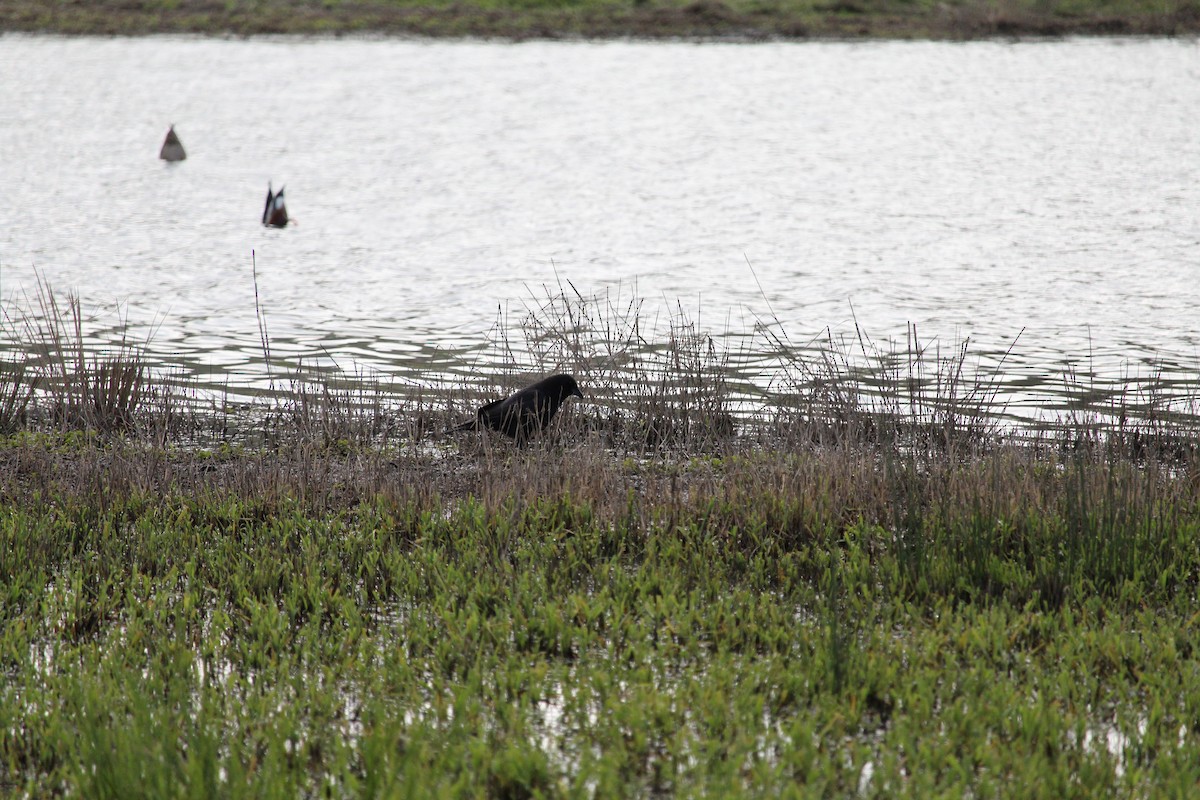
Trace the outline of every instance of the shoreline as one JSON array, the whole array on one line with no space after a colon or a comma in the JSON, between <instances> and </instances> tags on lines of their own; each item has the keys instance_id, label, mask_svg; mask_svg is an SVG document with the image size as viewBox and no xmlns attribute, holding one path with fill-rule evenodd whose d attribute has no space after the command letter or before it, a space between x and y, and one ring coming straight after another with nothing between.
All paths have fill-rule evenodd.
<instances>
[{"instance_id":1,"label":"shoreline","mask_svg":"<svg viewBox=\"0 0 1200 800\"><path fill-rule=\"evenodd\" d=\"M1186 36L1200 34L1200 5L1180 1L1169 9L1135 1L1121 5L1096 3L1086 12L1065 3L1003 2L973 2L927 5L885 0L873 3L850 0L773 5L745 0L693 0L686 2L635 0L626 4L583 2L569 6L541 7L509 1L506 7L481 2L438 5L360 2L310 6L273 0L247 8L189 0L158 8L110 1L85 5L34 0L0 5L0 33L54 34L70 36L133 36L175 34L242 37L284 35L478 38L508 41L609 39L721 41L740 42L830 40L942 40L957 41L1084 36Z\"/></svg>"}]
</instances>

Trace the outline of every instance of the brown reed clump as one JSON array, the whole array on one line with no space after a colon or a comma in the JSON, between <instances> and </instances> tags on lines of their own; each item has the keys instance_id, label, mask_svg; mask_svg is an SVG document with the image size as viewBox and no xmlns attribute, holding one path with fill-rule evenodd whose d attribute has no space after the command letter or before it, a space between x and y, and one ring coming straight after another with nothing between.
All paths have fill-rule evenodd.
<instances>
[{"instance_id":1,"label":"brown reed clump","mask_svg":"<svg viewBox=\"0 0 1200 800\"><path fill-rule=\"evenodd\" d=\"M149 386L149 370L142 345L128 340L126 321L119 320L120 339L115 345L97 349L84 337L85 316L79 296L69 292L64 305L46 282L39 275L35 311L16 318L4 317L5 333L15 341L20 360L15 369L5 371L0 380L5 400L4 419L10 431L16 421L61 431L86 430L108 433L132 430L140 414L149 410L147 400L162 392Z\"/></svg>"},{"instance_id":2,"label":"brown reed clump","mask_svg":"<svg viewBox=\"0 0 1200 800\"><path fill-rule=\"evenodd\" d=\"M859 337L859 361L829 340L821 359L804 360L776 329L761 335L781 361L774 395L747 410L745 374L737 372L747 353L731 353L679 311L663 325L661 340L633 302L603 311L594 300L557 294L527 312L519 340L502 327L496 341L511 352L509 381L532 372L572 371L579 376L589 402L569 404L546 433L524 449L483 433L447 439L440 431L472 410L479 398L444 390L389 393L375 376L297 368L264 402L241 408L201 397L150 372L142 348L131 346L105 357L90 349L79 299L70 295L64 309L43 285L38 315L21 320L28 360L0 377L7 431L27 431L0 446L0 494L15 499L43 496L47 487L103 505L113 496L214 495L250 499L265 509L297 502L318 511L345 511L371 501L434 507L472 496L493 510L563 495L641 530L652 518L692 512L705 503L724 516L765 509L780 535L805 538L821 527L845 527L858 518L896 533L948 514L1010 519L1040 508L1063 507L1065 491L1096 498L1125 485L1139 509L1153 507L1158 490L1178 499L1195 490L1197 470L1193 419L1160 400L1141 408L1132 394L1070 421L1071 428L1030 435L1007 434L995 418L995 375L967 379L965 344L947 358L910 337L901 359ZM1063 481L1067 465L1085 465L1075 489ZM1123 410L1115 427L1100 413ZM887 367L870 371L872 357Z\"/></svg>"},{"instance_id":3,"label":"brown reed clump","mask_svg":"<svg viewBox=\"0 0 1200 800\"><path fill-rule=\"evenodd\" d=\"M26 426L29 410L33 400L38 381L31 368L28 354L21 354L16 361L0 361L0 434L5 435L14 433Z\"/></svg>"}]
</instances>

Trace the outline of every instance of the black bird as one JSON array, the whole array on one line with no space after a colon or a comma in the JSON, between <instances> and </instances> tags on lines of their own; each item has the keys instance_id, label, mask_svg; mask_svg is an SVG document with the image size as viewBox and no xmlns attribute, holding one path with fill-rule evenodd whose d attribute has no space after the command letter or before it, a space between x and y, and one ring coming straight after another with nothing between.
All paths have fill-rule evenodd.
<instances>
[{"instance_id":1,"label":"black bird","mask_svg":"<svg viewBox=\"0 0 1200 800\"><path fill-rule=\"evenodd\" d=\"M284 201L284 187L277 193L273 193L269 182L267 195L261 223L265 226L282 228L288 224L288 216Z\"/></svg>"},{"instance_id":2,"label":"black bird","mask_svg":"<svg viewBox=\"0 0 1200 800\"><path fill-rule=\"evenodd\" d=\"M557 374L525 388L506 398L489 403L480 408L475 419L446 430L447 433L488 428L499 432L515 440L522 445L536 433L547 427L563 402L570 396L584 397L573 377L565 374Z\"/></svg>"}]
</instances>

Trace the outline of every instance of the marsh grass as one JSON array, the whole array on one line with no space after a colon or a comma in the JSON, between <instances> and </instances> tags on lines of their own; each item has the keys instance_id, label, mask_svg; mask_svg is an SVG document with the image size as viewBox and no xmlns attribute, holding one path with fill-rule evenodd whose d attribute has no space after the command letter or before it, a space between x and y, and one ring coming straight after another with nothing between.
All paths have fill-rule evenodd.
<instances>
[{"instance_id":1,"label":"marsh grass","mask_svg":"<svg viewBox=\"0 0 1200 800\"><path fill-rule=\"evenodd\" d=\"M59 335L30 333L30 367L3 390L30 396L0 454L0 795L96 797L979 796L1187 796L1200 780L1200 653L1194 645L1200 596L1200 517L1188 401L1153 379L1123 393L1102 393L1083 371L1064 378L1079 396L1067 426L1033 437L1011 434L995 409L1001 367L975 368L966 343L945 351L910 332L904 344L876 346L867 336L795 347L776 320L756 320L753 336L709 335L679 305L660 322L633 298L585 298L568 285L529 301L515 326L502 317L492 335L503 369L473 385L396 396L372 373L303 363L271 375L272 393L247 409L204 403L142 365L139 391L107 390L113 423L47 412L108 384L75 298L50 317L71 323ZM590 402L569 405L548 434L524 449L484 434L448 440L439 432L491 394L560 369L580 375ZM748 362L774 376L758 395ZM197 445L195 425L207 426L211 440Z\"/></svg>"},{"instance_id":2,"label":"marsh grass","mask_svg":"<svg viewBox=\"0 0 1200 800\"><path fill-rule=\"evenodd\" d=\"M1091 372L1082 375L1073 365L1064 370L1062 378L1068 403L1058 435L1064 449L1086 450L1101 448L1120 458L1126 458L1145 463L1149 461L1187 466L1195 461L1200 440L1200 414L1195 387L1174 385L1165 378L1162 366L1155 364L1146 379L1125 381L1115 389L1098 387Z\"/></svg>"},{"instance_id":3,"label":"marsh grass","mask_svg":"<svg viewBox=\"0 0 1200 800\"><path fill-rule=\"evenodd\" d=\"M445 376L431 383L399 385L369 368L341 366L326 352L289 363L274 357L264 311L256 299L269 391L235 402L227 394L205 392L147 359L145 342L132 341L124 317L106 327L102 345L79 298L68 294L64 303L41 281L34 308L3 320L12 359L0 364L0 423L5 431L86 431L165 444L333 447L385 449L447 445L442 430L473 415L479 405L554 372L572 372L584 388L586 399L567 403L546 440L596 443L629 457L719 455L755 448L856 448L964 459L1009 444L1072 452L1106 451L1115 457L1167 462L1186 469L1195 460L1200 418L1194 385L1166 379L1160 367L1144 379L1098 385L1093 371L1066 365L1051 419L1023 419L1009 414L1008 364L1020 335L1002 353L973 354L969 342L924 341L912 325L903 341L876 342L856 325L851 335L796 342L773 315L710 334L682 304L648 313L645 300L618 288L599 296L583 296L569 282L532 291L518 312L501 311L466 380ZM460 445L480 438L454 437Z\"/></svg>"},{"instance_id":4,"label":"marsh grass","mask_svg":"<svg viewBox=\"0 0 1200 800\"><path fill-rule=\"evenodd\" d=\"M109 433L133 429L137 418L148 409L151 396L169 394L150 385L143 344L128 340L125 319L118 320L119 339L112 345L98 349L84 338L85 314L79 296L69 292L63 303L39 275L35 309L16 318L4 315L5 336L19 343L20 350L15 368L3 373L4 419L10 424L27 419L35 408L49 426L62 431L82 429ZM162 410L169 414L169 402Z\"/></svg>"},{"instance_id":5,"label":"marsh grass","mask_svg":"<svg viewBox=\"0 0 1200 800\"><path fill-rule=\"evenodd\" d=\"M1123 462L1005 450L969 461L880 459L845 448L642 462L592 447L511 452L457 462L414 451L384 459L337 451L303 455L204 457L58 445L27 436L1 449L0 650L6 680L0 688L0 789L12 793L105 797L785 795L1156 796L1184 792L1200 777L1200 657L1194 647L1200 535L1194 487L1189 477Z\"/></svg>"},{"instance_id":6,"label":"marsh grass","mask_svg":"<svg viewBox=\"0 0 1200 800\"><path fill-rule=\"evenodd\" d=\"M323 447L376 446L385 448L392 445L400 433L397 415L389 408L377 377L370 377L361 372L350 376L343 376L339 373L323 377L306 374L301 367L289 378L287 389L279 395L274 413L281 428L303 441L311 442ZM404 431L410 435L418 435L418 431Z\"/></svg>"},{"instance_id":7,"label":"marsh grass","mask_svg":"<svg viewBox=\"0 0 1200 800\"><path fill-rule=\"evenodd\" d=\"M27 415L37 388L37 379L33 372L27 355L22 355L15 361L0 361L0 434L12 434L27 424Z\"/></svg>"},{"instance_id":8,"label":"marsh grass","mask_svg":"<svg viewBox=\"0 0 1200 800\"><path fill-rule=\"evenodd\" d=\"M941 342L922 343L915 326L910 326L904 343L889 342L886 348L876 343L856 325L853 339L837 341L828 331L815 359L811 342L803 350L793 345L777 324L760 328L780 363L778 374L783 402L776 405L774 424L785 438L807 439L819 445L846 446L877 444L918 451L967 454L997 442L1005 431L1005 402L999 399L999 382L1007 352L990 371L971 364L970 341L959 342L948 352L943 352Z\"/></svg>"}]
</instances>

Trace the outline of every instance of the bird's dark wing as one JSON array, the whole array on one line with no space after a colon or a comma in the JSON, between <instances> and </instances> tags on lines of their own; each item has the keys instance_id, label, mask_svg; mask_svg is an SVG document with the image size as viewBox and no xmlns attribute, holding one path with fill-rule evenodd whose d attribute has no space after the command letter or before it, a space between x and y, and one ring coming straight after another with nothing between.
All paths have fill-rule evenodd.
<instances>
[{"instance_id":1,"label":"bird's dark wing","mask_svg":"<svg viewBox=\"0 0 1200 800\"><path fill-rule=\"evenodd\" d=\"M511 438L521 438L525 426L523 408L521 397L523 392L519 392L507 398L489 403L479 409L478 418L480 423Z\"/></svg>"},{"instance_id":2,"label":"bird's dark wing","mask_svg":"<svg viewBox=\"0 0 1200 800\"><path fill-rule=\"evenodd\" d=\"M507 405L512 398L505 398L488 403L478 409L476 417L468 421L446 429L445 433L451 433L488 428L515 437L515 425L511 424L508 415L509 408Z\"/></svg>"}]
</instances>

